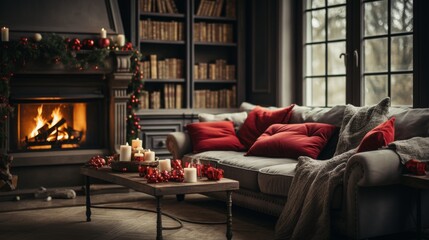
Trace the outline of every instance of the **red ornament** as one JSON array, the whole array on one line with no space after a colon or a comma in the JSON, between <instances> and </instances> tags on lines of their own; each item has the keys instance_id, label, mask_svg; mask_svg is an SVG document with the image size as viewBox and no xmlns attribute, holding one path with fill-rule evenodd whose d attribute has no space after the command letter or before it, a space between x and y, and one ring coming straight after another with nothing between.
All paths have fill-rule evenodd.
<instances>
[{"instance_id":1,"label":"red ornament","mask_svg":"<svg viewBox=\"0 0 429 240\"><path fill-rule=\"evenodd\" d=\"M27 45L28 43L28 38L26 37L21 37L20 40L20 44L23 45Z\"/></svg>"},{"instance_id":2,"label":"red ornament","mask_svg":"<svg viewBox=\"0 0 429 240\"><path fill-rule=\"evenodd\" d=\"M91 157L89 161L85 164L86 166L95 168L97 169L102 167L106 165L106 162L104 158L98 155L96 156Z\"/></svg>"},{"instance_id":3,"label":"red ornament","mask_svg":"<svg viewBox=\"0 0 429 240\"><path fill-rule=\"evenodd\" d=\"M122 50L127 51L133 50L133 46L131 42L127 42L122 49Z\"/></svg>"},{"instance_id":4,"label":"red ornament","mask_svg":"<svg viewBox=\"0 0 429 240\"><path fill-rule=\"evenodd\" d=\"M94 40L90 39L86 39L84 40L83 41L82 46L84 49L91 50L94 48L95 44Z\"/></svg>"},{"instance_id":5,"label":"red ornament","mask_svg":"<svg viewBox=\"0 0 429 240\"><path fill-rule=\"evenodd\" d=\"M214 168L212 167L208 167L206 173L207 178L210 180L221 180L219 179L223 178L224 171L221 169Z\"/></svg>"},{"instance_id":6,"label":"red ornament","mask_svg":"<svg viewBox=\"0 0 429 240\"><path fill-rule=\"evenodd\" d=\"M98 44L99 47L102 48L106 48L110 46L110 39L108 38L100 38Z\"/></svg>"},{"instance_id":7,"label":"red ornament","mask_svg":"<svg viewBox=\"0 0 429 240\"><path fill-rule=\"evenodd\" d=\"M76 51L79 51L80 50L82 46L80 40L77 38L75 38L71 40L69 44L72 49Z\"/></svg>"}]
</instances>

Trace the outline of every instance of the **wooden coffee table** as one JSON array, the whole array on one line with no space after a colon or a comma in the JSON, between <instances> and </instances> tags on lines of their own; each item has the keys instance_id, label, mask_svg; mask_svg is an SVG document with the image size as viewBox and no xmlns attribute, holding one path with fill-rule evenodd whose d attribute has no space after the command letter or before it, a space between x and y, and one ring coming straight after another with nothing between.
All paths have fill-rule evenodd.
<instances>
[{"instance_id":1,"label":"wooden coffee table","mask_svg":"<svg viewBox=\"0 0 429 240\"><path fill-rule=\"evenodd\" d=\"M86 176L86 213L87 221L91 221L91 211L90 188L90 178L94 178L99 179L126 187L155 197L157 203L156 207L157 217L157 240L162 240L162 221L161 200L164 195L180 195L198 193L216 192L225 191L227 195L226 206L227 204L226 238L231 240L232 236L232 191L239 189L239 182L231 179L223 178L218 181L212 181L205 179L201 179L194 183L179 183L175 182L159 183L153 183L149 184L146 179L139 176L138 173L126 173L114 172L109 168L94 169L94 168L83 167L79 170L81 174Z\"/></svg>"}]
</instances>

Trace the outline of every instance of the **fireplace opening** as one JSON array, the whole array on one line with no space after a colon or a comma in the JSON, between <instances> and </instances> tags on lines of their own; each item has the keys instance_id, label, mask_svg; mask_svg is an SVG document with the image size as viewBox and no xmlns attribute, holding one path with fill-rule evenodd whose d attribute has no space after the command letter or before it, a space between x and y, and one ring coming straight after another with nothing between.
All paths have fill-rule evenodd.
<instances>
[{"instance_id":1,"label":"fireplace opening","mask_svg":"<svg viewBox=\"0 0 429 240\"><path fill-rule=\"evenodd\" d=\"M28 103L19 103L15 104L14 125L16 130L11 142L11 149L18 151L64 150L77 149L101 148L103 143L102 139L103 135L101 128L104 119L102 111L101 101L93 100L87 100L85 101L39 101Z\"/></svg>"}]
</instances>

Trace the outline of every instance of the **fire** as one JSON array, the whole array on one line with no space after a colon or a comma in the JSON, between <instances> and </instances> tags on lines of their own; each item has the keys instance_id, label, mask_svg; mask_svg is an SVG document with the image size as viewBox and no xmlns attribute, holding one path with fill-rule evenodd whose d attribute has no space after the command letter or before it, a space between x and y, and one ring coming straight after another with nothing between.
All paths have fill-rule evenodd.
<instances>
[{"instance_id":1,"label":"fire","mask_svg":"<svg viewBox=\"0 0 429 240\"><path fill-rule=\"evenodd\" d=\"M34 118L36 124L35 128L31 131L30 138L36 137L42 131L49 129L53 127L63 119L63 116L61 112L61 106L58 107L53 110L51 114L52 119L48 120L44 118L43 117L43 103L41 106L37 108L38 115ZM53 141L57 140L68 139L69 138L68 134L65 130L67 129L67 123L64 123L56 129L51 132L47 139L49 141Z\"/></svg>"}]
</instances>

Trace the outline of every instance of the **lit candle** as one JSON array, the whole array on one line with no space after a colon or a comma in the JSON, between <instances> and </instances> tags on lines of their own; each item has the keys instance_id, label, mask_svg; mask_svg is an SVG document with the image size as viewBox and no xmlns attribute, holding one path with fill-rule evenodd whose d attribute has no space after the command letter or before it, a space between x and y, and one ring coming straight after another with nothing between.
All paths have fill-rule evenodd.
<instances>
[{"instance_id":1,"label":"lit candle","mask_svg":"<svg viewBox=\"0 0 429 240\"><path fill-rule=\"evenodd\" d=\"M139 150L138 152L134 154L134 160L137 161L144 161L144 157L143 152L142 154Z\"/></svg>"},{"instance_id":2,"label":"lit candle","mask_svg":"<svg viewBox=\"0 0 429 240\"><path fill-rule=\"evenodd\" d=\"M142 140L139 140L139 138L132 140L132 148L135 149L142 148Z\"/></svg>"},{"instance_id":3,"label":"lit candle","mask_svg":"<svg viewBox=\"0 0 429 240\"><path fill-rule=\"evenodd\" d=\"M151 151L150 150L149 148L145 153L144 151L144 161L155 161L155 152Z\"/></svg>"},{"instance_id":4,"label":"lit candle","mask_svg":"<svg viewBox=\"0 0 429 240\"><path fill-rule=\"evenodd\" d=\"M120 161L131 161L131 156L132 150L131 146L127 145L129 144L127 142L126 145L121 145L120 148Z\"/></svg>"},{"instance_id":5,"label":"lit candle","mask_svg":"<svg viewBox=\"0 0 429 240\"><path fill-rule=\"evenodd\" d=\"M159 161L158 168L159 166L159 171L162 171L167 170L169 173L171 170L171 163L170 159L165 159L163 160L159 160L158 163Z\"/></svg>"},{"instance_id":6,"label":"lit candle","mask_svg":"<svg viewBox=\"0 0 429 240\"><path fill-rule=\"evenodd\" d=\"M125 44L125 36L123 34L119 34L117 37L117 43L119 47L123 47Z\"/></svg>"},{"instance_id":7,"label":"lit candle","mask_svg":"<svg viewBox=\"0 0 429 240\"><path fill-rule=\"evenodd\" d=\"M103 27L100 32L100 37L103 38L107 38L107 33L105 29Z\"/></svg>"},{"instance_id":8,"label":"lit candle","mask_svg":"<svg viewBox=\"0 0 429 240\"><path fill-rule=\"evenodd\" d=\"M197 175L196 168L184 168L184 182L192 183L197 182Z\"/></svg>"},{"instance_id":9,"label":"lit candle","mask_svg":"<svg viewBox=\"0 0 429 240\"><path fill-rule=\"evenodd\" d=\"M8 42L9 40L9 28L3 27L1 30L1 38L3 42Z\"/></svg>"}]
</instances>

